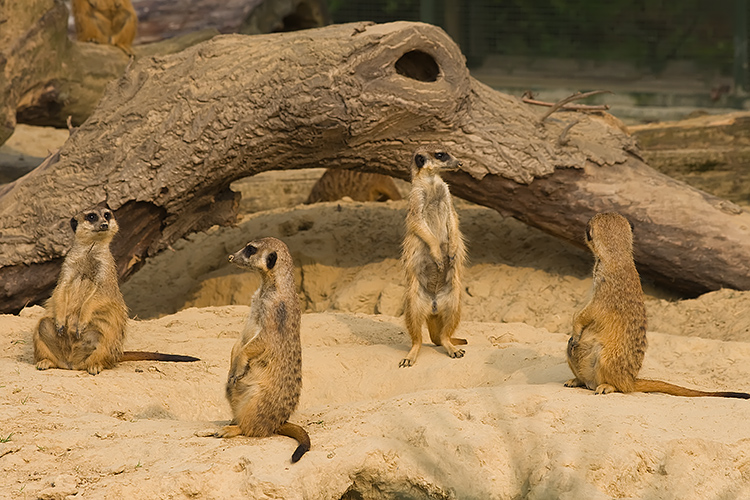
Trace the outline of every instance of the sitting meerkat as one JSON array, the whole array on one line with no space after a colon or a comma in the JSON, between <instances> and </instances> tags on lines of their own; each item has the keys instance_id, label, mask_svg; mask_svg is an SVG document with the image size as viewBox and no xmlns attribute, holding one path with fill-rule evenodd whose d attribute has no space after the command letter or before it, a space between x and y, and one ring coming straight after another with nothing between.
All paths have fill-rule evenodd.
<instances>
[{"instance_id":1,"label":"sitting meerkat","mask_svg":"<svg viewBox=\"0 0 750 500\"><path fill-rule=\"evenodd\" d=\"M386 175L342 169L328 169L314 185L305 204L329 201L336 201L347 195L355 201L376 201L401 200L402 197L393 179Z\"/></svg>"},{"instance_id":2,"label":"sitting meerkat","mask_svg":"<svg viewBox=\"0 0 750 500\"><path fill-rule=\"evenodd\" d=\"M130 0L72 0L72 8L75 22L76 36L79 41L113 45L120 48L129 55L133 55L132 45L137 29L137 15Z\"/></svg>"},{"instance_id":3,"label":"sitting meerkat","mask_svg":"<svg viewBox=\"0 0 750 500\"><path fill-rule=\"evenodd\" d=\"M33 335L34 356L37 368L41 370L56 367L65 369L86 370L94 376L103 369L112 367L119 361L155 360L160 361L198 361L194 357L135 351L123 352L127 308L119 288L115 262L109 247L111 240L118 231L118 224L111 210L101 205L79 213L69 221L75 234L74 243L64 260L56 287L46 305L46 315L41 318Z\"/></svg>"},{"instance_id":4,"label":"sitting meerkat","mask_svg":"<svg viewBox=\"0 0 750 500\"><path fill-rule=\"evenodd\" d=\"M250 242L242 249L228 257L229 261L241 267L260 273L263 282L253 296L248 320L231 353L231 363L225 392L233 412L233 421L216 433L216 437L233 437L241 434L254 437L265 437L276 434L292 437L300 443L292 455L291 462L297 462L310 448L310 438L303 428L287 421L299 402L302 379L301 373L300 308L295 286L293 261L286 245L278 239L269 237Z\"/></svg>"},{"instance_id":5,"label":"sitting meerkat","mask_svg":"<svg viewBox=\"0 0 750 500\"><path fill-rule=\"evenodd\" d=\"M564 384L568 387L586 387L599 395L614 392L659 392L679 396L712 396L749 399L750 394L739 392L706 392L685 388L662 381L637 378L643 362L647 345L646 331L647 327L646 311L640 280L633 258L633 239L632 228L628 220L616 213L599 213L588 222L585 241L595 256L592 295L590 301L573 318L573 333L567 345L567 361L575 377Z\"/></svg>"},{"instance_id":6,"label":"sitting meerkat","mask_svg":"<svg viewBox=\"0 0 750 500\"><path fill-rule=\"evenodd\" d=\"M422 325L426 322L432 342L445 348L450 357L457 358L464 356L464 350L454 346L466 344L466 340L452 337L460 323L461 305L461 284L466 256L464 241L459 228L458 219L447 184L440 178L440 170L456 169L462 163L439 147L433 146L428 148L420 147L414 152L412 170L412 188L408 198L409 204L406 220L406 231L403 243L402 262L406 273L407 285L405 296L405 323L412 340L412 347L399 366L408 367L415 363L422 344Z\"/></svg>"}]
</instances>

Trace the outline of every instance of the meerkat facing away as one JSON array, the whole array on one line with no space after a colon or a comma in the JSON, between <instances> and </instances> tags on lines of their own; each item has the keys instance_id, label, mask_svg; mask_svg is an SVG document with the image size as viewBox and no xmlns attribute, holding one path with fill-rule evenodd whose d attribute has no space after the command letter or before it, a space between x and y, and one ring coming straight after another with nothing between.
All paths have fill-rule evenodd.
<instances>
[{"instance_id":1,"label":"meerkat facing away","mask_svg":"<svg viewBox=\"0 0 750 500\"><path fill-rule=\"evenodd\" d=\"M300 330L301 314L295 286L293 261L286 245L278 239L269 237L249 242L245 247L228 257L229 261L243 268L259 272L263 281L253 296L248 320L231 353L231 363L225 392L233 412L233 421L216 434L217 437L233 437L241 434L254 437L263 437L279 434L295 438L299 444L292 456L292 462L297 462L310 448L310 438L303 427L287 422L299 402L301 387L301 351Z\"/></svg>"},{"instance_id":2,"label":"meerkat facing away","mask_svg":"<svg viewBox=\"0 0 750 500\"><path fill-rule=\"evenodd\" d=\"M80 41L114 45L120 48L129 55L133 55L132 44L136 34L137 26L137 15L130 0L72 0L72 5L77 39Z\"/></svg>"},{"instance_id":3,"label":"meerkat facing away","mask_svg":"<svg viewBox=\"0 0 750 500\"><path fill-rule=\"evenodd\" d=\"M408 354L399 364L403 367L412 366L416 361L422 342L422 325L426 322L432 342L445 348L450 357L456 358L464 356L464 350L454 346L466 344L466 340L452 337L460 321L461 305L460 301L461 283L466 256L466 251L457 216L447 184L440 178L440 171L458 168L462 164L439 146L417 148L413 156L412 175L412 187L409 197L409 206L406 219L406 231L403 243L402 260L406 275L407 285L405 296L405 323L412 340L412 346Z\"/></svg>"},{"instance_id":4,"label":"meerkat facing away","mask_svg":"<svg viewBox=\"0 0 750 500\"><path fill-rule=\"evenodd\" d=\"M750 394L738 392L707 392L689 389L661 381L636 378L643 362L647 345L646 329L647 323L646 312L640 280L633 258L633 239L632 228L628 220L616 213L599 213L589 220L586 232L586 242L595 257L592 294L590 301L573 318L573 333L567 345L567 361L575 377L564 384L569 387L586 387L600 394L615 392L659 392L680 396L715 396L749 399Z\"/></svg>"},{"instance_id":5,"label":"meerkat facing away","mask_svg":"<svg viewBox=\"0 0 750 500\"><path fill-rule=\"evenodd\" d=\"M75 235L74 243L64 260L56 287L46 305L46 314L39 322L33 336L34 354L37 369L42 370L55 367L66 369L85 370L94 375L106 368L111 368L119 361L157 360L162 361L198 361L193 357L134 351L123 352L127 308L119 288L115 262L109 247L111 241L119 228L112 211L101 205L79 213L71 219L70 223Z\"/></svg>"},{"instance_id":6,"label":"meerkat facing away","mask_svg":"<svg viewBox=\"0 0 750 500\"><path fill-rule=\"evenodd\" d=\"M355 201L376 201L401 200L402 197L393 179L385 175L342 169L328 169L314 185L306 202L308 204L326 201L336 201L347 195Z\"/></svg>"}]
</instances>

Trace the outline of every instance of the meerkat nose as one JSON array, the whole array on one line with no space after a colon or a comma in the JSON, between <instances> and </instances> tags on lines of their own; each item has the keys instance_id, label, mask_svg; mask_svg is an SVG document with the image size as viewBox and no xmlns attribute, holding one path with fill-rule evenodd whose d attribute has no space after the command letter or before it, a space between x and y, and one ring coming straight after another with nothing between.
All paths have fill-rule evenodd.
<instances>
[{"instance_id":1,"label":"meerkat nose","mask_svg":"<svg viewBox=\"0 0 750 500\"><path fill-rule=\"evenodd\" d=\"M108 227L108 223L104 222L100 225L100 230L107 230L109 226Z\"/></svg>"},{"instance_id":2,"label":"meerkat nose","mask_svg":"<svg viewBox=\"0 0 750 500\"><path fill-rule=\"evenodd\" d=\"M235 255L232 254L228 255L228 260L229 262L233 262L234 258L234 256Z\"/></svg>"}]
</instances>

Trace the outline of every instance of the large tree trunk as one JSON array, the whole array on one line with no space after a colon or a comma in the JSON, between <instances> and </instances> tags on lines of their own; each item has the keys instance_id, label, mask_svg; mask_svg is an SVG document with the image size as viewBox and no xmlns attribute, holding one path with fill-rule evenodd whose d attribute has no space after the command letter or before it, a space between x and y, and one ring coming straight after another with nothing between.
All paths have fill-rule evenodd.
<instances>
[{"instance_id":1,"label":"large tree trunk","mask_svg":"<svg viewBox=\"0 0 750 500\"><path fill-rule=\"evenodd\" d=\"M606 118L559 112L540 123L538 110L472 80L458 48L439 27L405 22L380 25L352 24L294 33L254 36L220 36L174 55L137 61L107 92L94 113L64 145L58 162L39 169L0 190L0 278L3 310L13 310L39 299L53 286L55 271L73 238L66 224L73 212L105 200L117 212L122 234L113 245L124 276L133 271L141 261L187 233L232 220L236 201L228 186L233 180L267 170L317 167L362 169L407 178L412 152L417 145L439 141L464 162L463 171L447 176L458 195L499 210L580 245L586 220L598 211L617 210L635 223L636 255L641 272L686 293L697 293L721 287L750 288L750 216L732 205L654 172L640 160L630 137Z\"/></svg>"},{"instance_id":2,"label":"large tree trunk","mask_svg":"<svg viewBox=\"0 0 750 500\"><path fill-rule=\"evenodd\" d=\"M750 111L738 111L729 114L701 116L673 122L662 122L628 127L643 150L643 155L648 164L663 173L720 197L744 204L750 204Z\"/></svg>"}]
</instances>

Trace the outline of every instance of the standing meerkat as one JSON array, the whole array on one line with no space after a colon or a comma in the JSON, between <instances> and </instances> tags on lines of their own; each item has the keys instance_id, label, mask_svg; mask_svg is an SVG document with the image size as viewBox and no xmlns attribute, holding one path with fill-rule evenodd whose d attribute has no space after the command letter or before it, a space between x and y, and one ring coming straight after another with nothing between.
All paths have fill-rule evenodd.
<instances>
[{"instance_id":1,"label":"standing meerkat","mask_svg":"<svg viewBox=\"0 0 750 500\"><path fill-rule=\"evenodd\" d=\"M237 266L258 272L261 276L261 285L252 297L251 308L247 322L231 353L231 362L226 387L226 395L232 409L233 421L216 433L216 437L233 437L241 434L254 437L265 437L276 434L292 437L300 443L292 455L291 462L297 462L310 448L310 438L303 427L287 422L299 402L301 387L301 352L300 329L301 314L295 286L293 261L286 245L278 239L269 237L250 242L242 249L227 258Z\"/></svg>"},{"instance_id":2,"label":"standing meerkat","mask_svg":"<svg viewBox=\"0 0 750 500\"><path fill-rule=\"evenodd\" d=\"M458 219L447 184L440 178L440 171L455 169L462 163L437 146L419 148L414 152L412 170L412 188L408 197L409 205L406 220L406 231L403 243L402 262L406 273L407 285L405 296L405 323L412 340L412 346L407 356L398 365L407 368L415 363L422 345L422 325L426 322L432 342L445 348L451 358L463 357L465 351L455 346L466 344L466 340L452 337L460 321L461 307L460 301L461 283L466 256L464 241L459 229Z\"/></svg>"},{"instance_id":3,"label":"standing meerkat","mask_svg":"<svg viewBox=\"0 0 750 500\"><path fill-rule=\"evenodd\" d=\"M34 355L37 368L41 370L56 367L65 369L86 370L93 375L122 361L156 360L161 361L198 361L194 357L135 351L123 352L127 308L119 288L115 262L109 247L111 240L118 231L118 224L111 210L101 205L79 213L69 221L75 234L74 243L64 260L56 287L46 305L46 315L41 318L33 335Z\"/></svg>"},{"instance_id":4,"label":"standing meerkat","mask_svg":"<svg viewBox=\"0 0 750 500\"><path fill-rule=\"evenodd\" d=\"M75 22L76 36L79 41L92 42L117 46L129 55L133 55L132 44L136 34L137 26L137 15L130 0L72 0L72 8Z\"/></svg>"},{"instance_id":5,"label":"standing meerkat","mask_svg":"<svg viewBox=\"0 0 750 500\"><path fill-rule=\"evenodd\" d=\"M564 384L568 387L586 387L600 394L615 392L657 392L687 397L708 396L727 397L749 399L750 394L738 392L707 392L689 389L661 381L636 378L642 365L647 345L646 331L647 325L646 312L640 280L633 258L633 239L632 228L628 220L616 213L599 213L588 222L585 241L595 256L592 296L587 305L574 316L573 331L567 347L567 361L575 377Z\"/></svg>"}]
</instances>

